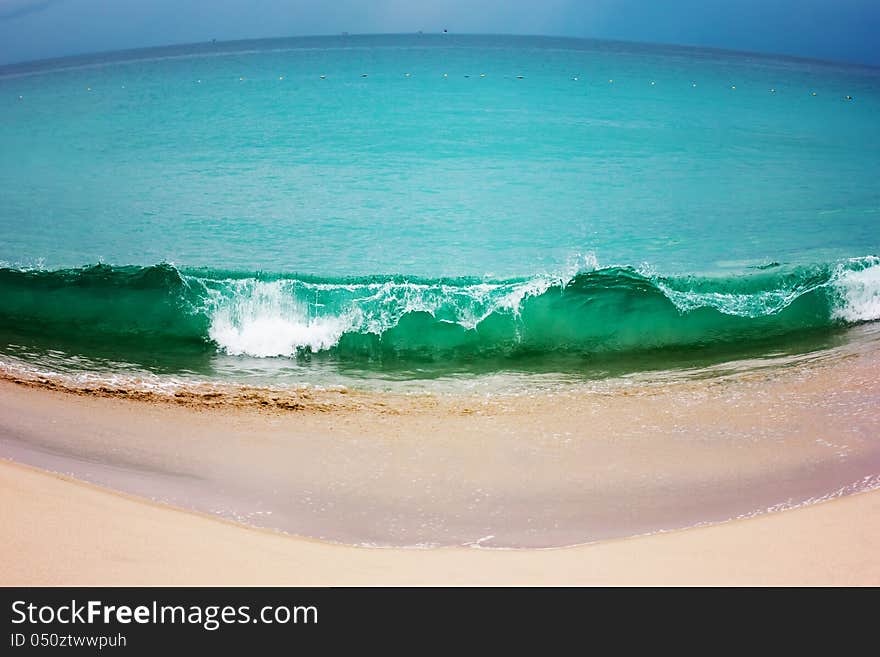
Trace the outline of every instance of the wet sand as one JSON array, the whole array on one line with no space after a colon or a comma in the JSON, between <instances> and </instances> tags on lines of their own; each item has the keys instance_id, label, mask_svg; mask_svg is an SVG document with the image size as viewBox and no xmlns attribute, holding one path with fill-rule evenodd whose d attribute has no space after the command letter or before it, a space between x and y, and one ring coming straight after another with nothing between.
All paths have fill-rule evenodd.
<instances>
[{"instance_id":1,"label":"wet sand","mask_svg":"<svg viewBox=\"0 0 880 657\"><path fill-rule=\"evenodd\" d=\"M858 494L796 510L700 528L555 550L491 550L460 548L425 550L355 548L290 537L244 527L212 517L185 512L7 462L0 462L0 551L0 582L4 585L384 585L576 585L880 585L880 492Z\"/></svg>"},{"instance_id":2,"label":"wet sand","mask_svg":"<svg viewBox=\"0 0 880 657\"><path fill-rule=\"evenodd\" d=\"M720 583L876 583L878 537L877 494L864 492L880 486L880 352L873 341L868 347L819 354L783 366L738 368L727 374L654 380L634 379L522 394L387 394L329 390L280 391L238 388L149 391L103 385L73 388L56 379L0 379L0 457L58 474L39 473L18 465L4 464L2 540L7 551L5 583L218 582L374 583L458 582L481 583L667 582ZM188 569L206 550L217 553L218 567ZM106 574L99 564L109 550L115 555ZM289 569L301 560L309 575ZM676 566L668 569L656 550Z\"/></svg>"},{"instance_id":3,"label":"wet sand","mask_svg":"<svg viewBox=\"0 0 880 657\"><path fill-rule=\"evenodd\" d=\"M634 380L593 387L514 395L398 395L324 391L292 392L237 390L233 396L211 393L203 404L192 394L182 402L177 393L135 398L100 389L70 394L34 381L0 381L0 456L148 499L294 535L353 545L410 547L463 546L538 548L569 546L729 520L806 504L877 487L880 470L880 350L868 348L805 360L791 366L744 370L729 376L650 382ZM254 402L294 396L298 404Z\"/></svg>"}]
</instances>

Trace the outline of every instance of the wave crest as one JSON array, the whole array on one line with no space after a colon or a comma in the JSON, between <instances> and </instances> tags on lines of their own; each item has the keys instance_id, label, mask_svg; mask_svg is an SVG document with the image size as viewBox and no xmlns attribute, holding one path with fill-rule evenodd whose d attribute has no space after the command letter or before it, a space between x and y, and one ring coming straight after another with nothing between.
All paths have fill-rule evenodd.
<instances>
[{"instance_id":1,"label":"wave crest","mask_svg":"<svg viewBox=\"0 0 880 657\"><path fill-rule=\"evenodd\" d=\"M20 335L40 334L56 342L111 338L118 343L135 342L161 350L184 343L233 355L301 358L324 354L341 360L401 356L432 359L475 359L524 353L565 352L584 355L745 342L880 318L880 257L870 256L829 264L795 268L774 267L746 275L725 277L660 277L628 267L595 268L579 273L494 281L475 279L435 279L380 276L357 278L329 278L178 269L166 264L143 268L100 265L70 270L42 271L0 270L0 329Z\"/></svg>"}]
</instances>

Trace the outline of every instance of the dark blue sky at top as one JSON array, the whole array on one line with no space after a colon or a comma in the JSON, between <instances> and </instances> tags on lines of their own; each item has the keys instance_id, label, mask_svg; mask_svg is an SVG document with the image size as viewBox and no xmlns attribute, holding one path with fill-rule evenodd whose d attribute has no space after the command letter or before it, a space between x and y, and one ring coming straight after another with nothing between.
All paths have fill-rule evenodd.
<instances>
[{"instance_id":1,"label":"dark blue sky at top","mask_svg":"<svg viewBox=\"0 0 880 657\"><path fill-rule=\"evenodd\" d=\"M165 0L0 0L0 64L91 52L202 41L320 34L361 33L439 32L445 28L454 33L541 34L706 46L880 65L880 0L430 0Z\"/></svg>"}]
</instances>

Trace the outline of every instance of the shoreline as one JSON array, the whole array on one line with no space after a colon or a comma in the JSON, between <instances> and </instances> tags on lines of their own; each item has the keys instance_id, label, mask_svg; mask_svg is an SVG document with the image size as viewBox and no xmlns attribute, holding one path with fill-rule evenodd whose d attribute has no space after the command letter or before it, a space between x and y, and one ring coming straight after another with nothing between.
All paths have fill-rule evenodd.
<instances>
[{"instance_id":1,"label":"shoreline","mask_svg":"<svg viewBox=\"0 0 880 657\"><path fill-rule=\"evenodd\" d=\"M880 325L871 322L848 327L846 339L809 351L736 358L691 366L628 372L602 377L543 381L540 374L529 374L530 385L467 387L453 380L449 385L437 387L431 382L425 385L392 389L374 389L341 384L316 385L301 383L277 386L206 378L180 379L170 375L102 372L94 371L64 372L45 369L0 354L0 386L12 384L23 389L53 392L90 399L122 400L151 405L164 405L195 410L237 410L267 412L271 414L300 413L376 413L386 415L444 412L467 415L480 411L477 407L487 404L503 407L506 400L540 395L552 399L582 398L588 396L651 395L670 389L687 390L739 381L754 382L771 381L793 369L809 372L850 360L880 360Z\"/></svg>"},{"instance_id":2,"label":"shoreline","mask_svg":"<svg viewBox=\"0 0 880 657\"><path fill-rule=\"evenodd\" d=\"M803 508L709 526L554 550L490 550L466 548L443 548L428 550L362 548L330 544L246 527L206 515L187 512L0 459L0 492L6 502L0 509L0 545L6 558L0 562L0 585L217 585L302 585L307 586L430 585L860 585L880 586L880 523L871 520L880 517L880 491L857 494Z\"/></svg>"},{"instance_id":3,"label":"shoreline","mask_svg":"<svg viewBox=\"0 0 880 657\"><path fill-rule=\"evenodd\" d=\"M146 399L80 394L0 381L0 456L148 499L257 526L342 544L390 547L433 547L477 544L502 548L564 547L719 522L797 506L876 487L880 476L880 382L876 378L880 350L872 349L765 371L749 371L727 378L642 385L637 382L612 388L510 396L448 395L393 396L320 391L338 398L332 407L303 403L293 411L273 406L217 402L185 404L167 394Z\"/></svg>"},{"instance_id":4,"label":"shoreline","mask_svg":"<svg viewBox=\"0 0 880 657\"><path fill-rule=\"evenodd\" d=\"M182 403L167 395L144 398L54 390L38 382L0 381L0 491L3 497L0 542L8 557L0 570L0 584L76 583L333 584L646 584L880 584L880 490L880 477L879 350L871 349L719 378L628 385L612 389L488 397L476 395L401 396L321 390L341 401L330 407Z\"/></svg>"}]
</instances>

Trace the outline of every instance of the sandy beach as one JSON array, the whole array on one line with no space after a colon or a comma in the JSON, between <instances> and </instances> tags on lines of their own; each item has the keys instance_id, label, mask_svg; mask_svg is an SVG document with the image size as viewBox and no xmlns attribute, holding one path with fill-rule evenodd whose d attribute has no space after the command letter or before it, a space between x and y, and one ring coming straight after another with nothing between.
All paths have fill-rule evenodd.
<instances>
[{"instance_id":1,"label":"sandy beach","mask_svg":"<svg viewBox=\"0 0 880 657\"><path fill-rule=\"evenodd\" d=\"M146 393L108 387L67 389L55 380L0 380L0 436L3 564L0 579L3 584L789 584L880 584L880 493L875 492L879 468L877 350L870 346L783 366L747 369L727 375L523 396L381 395L350 391L190 391L183 395Z\"/></svg>"},{"instance_id":2,"label":"sandy beach","mask_svg":"<svg viewBox=\"0 0 880 657\"><path fill-rule=\"evenodd\" d=\"M573 548L535 551L454 548L423 550L353 548L301 539L243 527L203 515L188 513L4 461L0 466L0 543L5 558L0 563L0 582L5 585L379 585L567 585L584 584L607 585L880 585L880 492L860 494L796 510L712 526Z\"/></svg>"}]
</instances>

